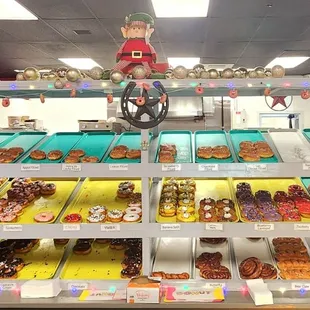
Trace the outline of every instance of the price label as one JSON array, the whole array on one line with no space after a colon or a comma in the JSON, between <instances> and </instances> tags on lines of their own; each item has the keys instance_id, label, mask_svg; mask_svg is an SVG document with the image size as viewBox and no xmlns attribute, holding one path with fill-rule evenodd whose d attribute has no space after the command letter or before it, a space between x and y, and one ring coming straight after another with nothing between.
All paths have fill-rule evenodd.
<instances>
[{"instance_id":1,"label":"price label","mask_svg":"<svg viewBox=\"0 0 310 310\"><path fill-rule=\"evenodd\" d=\"M294 281L291 285L292 290L298 290L302 289L309 290L310 288L310 284L308 283L309 284L305 283L294 283Z\"/></svg>"},{"instance_id":2,"label":"price label","mask_svg":"<svg viewBox=\"0 0 310 310\"><path fill-rule=\"evenodd\" d=\"M219 165L217 164L199 164L198 169L200 171L218 171L219 169Z\"/></svg>"},{"instance_id":3,"label":"price label","mask_svg":"<svg viewBox=\"0 0 310 310\"><path fill-rule=\"evenodd\" d=\"M101 231L111 232L112 231L120 231L120 225L118 224L102 224L101 227Z\"/></svg>"},{"instance_id":4,"label":"price label","mask_svg":"<svg viewBox=\"0 0 310 310\"><path fill-rule=\"evenodd\" d=\"M305 223L300 224L298 223L299 224L294 224L294 230L297 231L310 231L310 224L305 224L307 223L303 224Z\"/></svg>"},{"instance_id":5,"label":"price label","mask_svg":"<svg viewBox=\"0 0 310 310\"><path fill-rule=\"evenodd\" d=\"M15 283L1 283L0 286L1 290L6 291L15 290L17 288L17 284Z\"/></svg>"},{"instance_id":6,"label":"price label","mask_svg":"<svg viewBox=\"0 0 310 310\"><path fill-rule=\"evenodd\" d=\"M310 170L310 163L303 163L303 170L308 170L306 171Z\"/></svg>"},{"instance_id":7,"label":"price label","mask_svg":"<svg viewBox=\"0 0 310 310\"><path fill-rule=\"evenodd\" d=\"M181 225L179 224L161 224L161 231L177 231L181 230Z\"/></svg>"},{"instance_id":8,"label":"price label","mask_svg":"<svg viewBox=\"0 0 310 310\"><path fill-rule=\"evenodd\" d=\"M181 171L181 164L162 164L162 171Z\"/></svg>"},{"instance_id":9,"label":"price label","mask_svg":"<svg viewBox=\"0 0 310 310\"><path fill-rule=\"evenodd\" d=\"M23 230L23 226L21 225L4 225L3 227L3 231L6 232L21 232Z\"/></svg>"},{"instance_id":10,"label":"price label","mask_svg":"<svg viewBox=\"0 0 310 310\"><path fill-rule=\"evenodd\" d=\"M205 230L216 231L221 231L225 230L223 228L223 224L221 223L206 223Z\"/></svg>"},{"instance_id":11,"label":"price label","mask_svg":"<svg viewBox=\"0 0 310 310\"><path fill-rule=\"evenodd\" d=\"M89 285L89 283L86 283L83 282L79 283L68 283L68 290L84 290L88 289Z\"/></svg>"},{"instance_id":12,"label":"price label","mask_svg":"<svg viewBox=\"0 0 310 310\"><path fill-rule=\"evenodd\" d=\"M62 171L67 171L78 172L82 170L81 168L81 164L62 164Z\"/></svg>"},{"instance_id":13,"label":"price label","mask_svg":"<svg viewBox=\"0 0 310 310\"><path fill-rule=\"evenodd\" d=\"M247 164L246 166L246 170L250 172L263 172L268 170L267 165L268 164Z\"/></svg>"},{"instance_id":14,"label":"price label","mask_svg":"<svg viewBox=\"0 0 310 310\"><path fill-rule=\"evenodd\" d=\"M226 287L226 283L218 283L214 282L216 283L210 282L204 282L204 287L208 289L221 288L222 288Z\"/></svg>"},{"instance_id":15,"label":"price label","mask_svg":"<svg viewBox=\"0 0 310 310\"><path fill-rule=\"evenodd\" d=\"M80 297L79 296L79 300L84 301L91 301L89 300L96 301L100 301L100 300L104 301L113 300L114 298L115 293L109 290L91 290L87 291L83 291Z\"/></svg>"},{"instance_id":16,"label":"price label","mask_svg":"<svg viewBox=\"0 0 310 310\"><path fill-rule=\"evenodd\" d=\"M80 224L63 224L63 231L79 231L80 229Z\"/></svg>"},{"instance_id":17,"label":"price label","mask_svg":"<svg viewBox=\"0 0 310 310\"><path fill-rule=\"evenodd\" d=\"M40 171L40 164L22 164L21 167L21 171Z\"/></svg>"},{"instance_id":18,"label":"price label","mask_svg":"<svg viewBox=\"0 0 310 310\"><path fill-rule=\"evenodd\" d=\"M255 226L255 230L258 231L273 231L274 229L274 224L272 223L256 223Z\"/></svg>"},{"instance_id":19,"label":"price label","mask_svg":"<svg viewBox=\"0 0 310 310\"><path fill-rule=\"evenodd\" d=\"M109 164L109 170L114 171L127 171L128 169L128 164Z\"/></svg>"}]
</instances>

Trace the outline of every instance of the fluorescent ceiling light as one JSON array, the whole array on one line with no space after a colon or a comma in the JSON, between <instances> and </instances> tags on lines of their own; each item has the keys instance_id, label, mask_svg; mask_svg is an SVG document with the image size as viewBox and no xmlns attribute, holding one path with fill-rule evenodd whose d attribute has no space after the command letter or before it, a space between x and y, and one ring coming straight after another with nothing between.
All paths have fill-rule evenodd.
<instances>
[{"instance_id":1,"label":"fluorescent ceiling light","mask_svg":"<svg viewBox=\"0 0 310 310\"><path fill-rule=\"evenodd\" d=\"M90 58L59 58L60 61L70 66L71 67L84 70L89 70L96 66L102 67L100 65Z\"/></svg>"},{"instance_id":2,"label":"fluorescent ceiling light","mask_svg":"<svg viewBox=\"0 0 310 310\"><path fill-rule=\"evenodd\" d=\"M208 12L209 4L209 0L152 0L152 4L155 12L156 17L160 18L167 17L206 17Z\"/></svg>"},{"instance_id":3,"label":"fluorescent ceiling light","mask_svg":"<svg viewBox=\"0 0 310 310\"><path fill-rule=\"evenodd\" d=\"M266 67L268 68L272 68L275 65L280 65L285 68L294 68L304 62L310 58L308 57L277 57L269 63Z\"/></svg>"},{"instance_id":4,"label":"fluorescent ceiling light","mask_svg":"<svg viewBox=\"0 0 310 310\"><path fill-rule=\"evenodd\" d=\"M37 70L41 73L48 73L53 69L41 69L43 70ZM22 73L25 71L23 70L17 69L13 70L18 73Z\"/></svg>"},{"instance_id":5,"label":"fluorescent ceiling light","mask_svg":"<svg viewBox=\"0 0 310 310\"><path fill-rule=\"evenodd\" d=\"M175 67L179 65L181 65L187 68L187 69L191 69L192 68L196 65L200 63L200 58L198 57L168 57L168 62L170 66Z\"/></svg>"},{"instance_id":6,"label":"fluorescent ceiling light","mask_svg":"<svg viewBox=\"0 0 310 310\"><path fill-rule=\"evenodd\" d=\"M14 0L0 0L0 20L38 20L38 18L24 7Z\"/></svg>"}]
</instances>

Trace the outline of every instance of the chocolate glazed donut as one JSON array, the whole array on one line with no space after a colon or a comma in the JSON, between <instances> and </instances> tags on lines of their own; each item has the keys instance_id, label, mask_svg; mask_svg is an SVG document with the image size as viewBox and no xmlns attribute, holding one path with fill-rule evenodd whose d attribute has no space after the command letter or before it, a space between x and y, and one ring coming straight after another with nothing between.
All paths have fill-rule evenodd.
<instances>
[{"instance_id":1,"label":"chocolate glazed donut","mask_svg":"<svg viewBox=\"0 0 310 310\"><path fill-rule=\"evenodd\" d=\"M231 274L228 268L224 266L221 266L217 269L212 269L214 270L208 269L203 269L200 271L200 275L202 278L209 279L231 279Z\"/></svg>"},{"instance_id":2,"label":"chocolate glazed donut","mask_svg":"<svg viewBox=\"0 0 310 310\"><path fill-rule=\"evenodd\" d=\"M246 279L255 279L259 278L263 268L263 264L262 263L258 258L254 257L250 257L241 262L240 267L239 265L239 270L241 278Z\"/></svg>"}]
</instances>

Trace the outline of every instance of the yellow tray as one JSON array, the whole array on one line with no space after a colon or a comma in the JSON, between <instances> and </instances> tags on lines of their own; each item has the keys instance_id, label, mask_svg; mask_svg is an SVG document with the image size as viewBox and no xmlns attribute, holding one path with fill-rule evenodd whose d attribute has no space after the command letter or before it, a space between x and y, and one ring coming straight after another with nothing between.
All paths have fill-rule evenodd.
<instances>
[{"instance_id":1,"label":"yellow tray","mask_svg":"<svg viewBox=\"0 0 310 310\"><path fill-rule=\"evenodd\" d=\"M258 179L250 178L246 179L238 178L232 178L231 183L232 181L232 186L235 194L237 184L241 182L245 182L250 184L253 194L259 190L266 190L270 192L273 198L276 191L283 191L288 192L288 187L295 184L300 185L304 189L306 193L308 193L307 189L303 185L299 178L256 178ZM236 209L239 217L242 222L251 222L246 219L242 217L240 207L237 201L237 207ZM310 218L301 217L302 222L310 222ZM287 222L290 223L292 222Z\"/></svg>"},{"instance_id":2,"label":"yellow tray","mask_svg":"<svg viewBox=\"0 0 310 310\"><path fill-rule=\"evenodd\" d=\"M20 271L18 273L18 280L30 280L32 279L41 280L53 278L62 259L66 246L55 246L53 239L41 239L39 243L35 245L29 253L23 254L15 254L15 257L19 257L23 259L25 263L25 267Z\"/></svg>"},{"instance_id":3,"label":"yellow tray","mask_svg":"<svg viewBox=\"0 0 310 310\"><path fill-rule=\"evenodd\" d=\"M196 215L196 221L199 222L199 214L198 216L199 203L201 199L210 197L216 200L226 198L233 200L236 206L235 197L231 188L229 180L225 178L215 179L211 179L206 178L202 179L195 179L196 185L195 200L196 212L195 217ZM156 221L159 223L172 223L177 222L176 216L172 217L164 217L159 214L159 205L157 206ZM237 215L237 219L235 222L239 222L238 213ZM178 181L182 181L182 179L177 178ZM164 183L167 179L163 179Z\"/></svg>"},{"instance_id":4,"label":"yellow tray","mask_svg":"<svg viewBox=\"0 0 310 310\"><path fill-rule=\"evenodd\" d=\"M106 206L109 210L116 209L125 210L127 206L128 199L121 199L116 197L118 186L120 182L124 182L125 180L106 179L96 178L88 178L82 183L81 187L74 200L70 204L61 218L61 222L64 223L65 216L72 213L79 213L82 217L82 222L87 223L88 211L91 207L98 205ZM130 180L135 184L135 188L134 192L141 192L141 180Z\"/></svg>"},{"instance_id":5,"label":"yellow tray","mask_svg":"<svg viewBox=\"0 0 310 310\"><path fill-rule=\"evenodd\" d=\"M120 273L122 269L121 263L124 258L124 250L120 250L110 249L108 244L99 244L93 241L92 248L92 252L86 255L77 255L72 252L65 263L61 273L60 278L66 280L117 280L121 279Z\"/></svg>"},{"instance_id":6,"label":"yellow tray","mask_svg":"<svg viewBox=\"0 0 310 310\"><path fill-rule=\"evenodd\" d=\"M54 219L50 223L55 222L60 213L64 207L66 203L76 186L79 180L78 178L64 178L60 179L48 178L40 178L40 180L43 180L48 183L51 182L56 185L56 194L48 196L40 197L36 199L28 206L24 209L22 215L18 216L17 223L22 224L32 224L37 223L34 219L35 215L41 212L51 211L54 215ZM5 186L0 193L0 197L4 196L11 187L11 181ZM34 181L39 179L32 178L33 182ZM0 223L3 224L10 224L8 223Z\"/></svg>"}]
</instances>

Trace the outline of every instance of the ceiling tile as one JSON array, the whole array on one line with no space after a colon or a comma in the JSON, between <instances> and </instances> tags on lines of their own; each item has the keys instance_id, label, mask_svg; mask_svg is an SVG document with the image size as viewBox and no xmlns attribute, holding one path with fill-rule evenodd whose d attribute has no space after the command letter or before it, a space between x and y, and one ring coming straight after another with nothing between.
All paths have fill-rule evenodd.
<instances>
[{"instance_id":1,"label":"ceiling tile","mask_svg":"<svg viewBox=\"0 0 310 310\"><path fill-rule=\"evenodd\" d=\"M208 57L204 57L202 58L201 59L201 63L206 64L234 64L237 60L237 58L222 58L212 57L214 58Z\"/></svg>"},{"instance_id":2,"label":"ceiling tile","mask_svg":"<svg viewBox=\"0 0 310 310\"><path fill-rule=\"evenodd\" d=\"M7 43L3 44L0 44L0 53L1 57L6 58L4 57L11 58L21 58L34 59L37 57L41 57L41 58L46 56L46 54L38 50L34 47L28 44L16 43Z\"/></svg>"},{"instance_id":3,"label":"ceiling tile","mask_svg":"<svg viewBox=\"0 0 310 310\"><path fill-rule=\"evenodd\" d=\"M309 17L310 7L310 1L308 0L275 0L271 1L268 2L271 2L273 6L272 7L268 9L268 16L287 17Z\"/></svg>"},{"instance_id":4,"label":"ceiling tile","mask_svg":"<svg viewBox=\"0 0 310 310\"><path fill-rule=\"evenodd\" d=\"M275 58L273 57L269 57L261 58L263 57L257 58L245 58L241 57L235 64L235 67L241 67L254 68L258 66L262 66L264 67Z\"/></svg>"},{"instance_id":5,"label":"ceiling tile","mask_svg":"<svg viewBox=\"0 0 310 310\"><path fill-rule=\"evenodd\" d=\"M104 43L98 43L90 44L82 43L78 43L77 46L87 54L91 57L99 57L99 58L105 55L107 55L107 57L111 57L115 56L118 50L118 46L114 43L108 43L110 44Z\"/></svg>"},{"instance_id":6,"label":"ceiling tile","mask_svg":"<svg viewBox=\"0 0 310 310\"><path fill-rule=\"evenodd\" d=\"M163 42L162 45L165 57L202 57L203 45L202 43L198 43L192 44L189 42L178 42L178 45L173 42ZM161 50L161 45L157 42L154 46L155 49L159 54Z\"/></svg>"},{"instance_id":7,"label":"ceiling tile","mask_svg":"<svg viewBox=\"0 0 310 310\"><path fill-rule=\"evenodd\" d=\"M259 58L262 54L266 57L272 57L274 58L281 55L283 51L287 48L288 44L287 42L252 42L247 45L247 46L245 50L241 56L246 58L253 57L257 57Z\"/></svg>"},{"instance_id":8,"label":"ceiling tile","mask_svg":"<svg viewBox=\"0 0 310 310\"><path fill-rule=\"evenodd\" d=\"M18 40L17 38L11 35L0 29L0 41L1 43L8 42L17 42Z\"/></svg>"},{"instance_id":9,"label":"ceiling tile","mask_svg":"<svg viewBox=\"0 0 310 310\"><path fill-rule=\"evenodd\" d=\"M89 57L88 55L80 50L72 44L68 43L58 43L54 42L56 43L43 44L39 43L37 44L33 44L34 47L46 53L51 57L56 59L59 58Z\"/></svg>"},{"instance_id":10,"label":"ceiling tile","mask_svg":"<svg viewBox=\"0 0 310 310\"><path fill-rule=\"evenodd\" d=\"M238 57L240 56L247 43L245 42L234 42L226 43L222 42L218 43L210 43L206 42L204 46L203 57L208 57L217 58L224 57L222 58L232 57L230 58Z\"/></svg>"}]
</instances>

